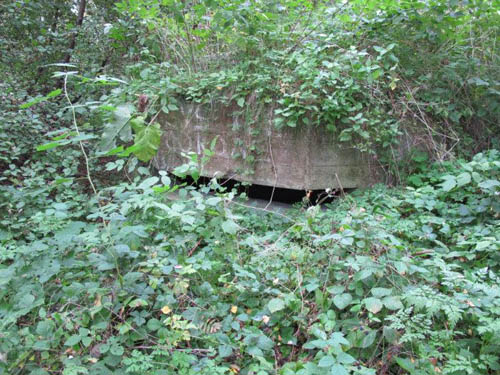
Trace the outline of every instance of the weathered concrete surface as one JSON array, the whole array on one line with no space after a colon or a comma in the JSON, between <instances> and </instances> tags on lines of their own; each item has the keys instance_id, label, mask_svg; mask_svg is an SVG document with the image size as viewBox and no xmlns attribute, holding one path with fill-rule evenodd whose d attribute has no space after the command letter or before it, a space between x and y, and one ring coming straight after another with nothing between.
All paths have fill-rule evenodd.
<instances>
[{"instance_id":1,"label":"weathered concrete surface","mask_svg":"<svg viewBox=\"0 0 500 375\"><path fill-rule=\"evenodd\" d=\"M339 145L326 130L304 126L299 129L275 129L272 119L272 111L270 107L261 112L258 124L248 125L238 106L228 107L221 105L203 105L191 103L182 103L179 111L158 117L164 131L160 148L155 161L157 169L170 170L188 161L180 153L196 152L200 160L204 149L208 148L213 138L218 137L214 155L207 164L203 166L202 175L209 177L217 176L264 185L303 190L311 190L331 188L353 188L367 186L372 180L367 161L356 150ZM250 154L255 156L254 164L248 163ZM253 170L252 174L244 173L249 167ZM252 146L256 146L259 152L252 151ZM256 128L261 130L255 134Z\"/></svg>"}]
</instances>

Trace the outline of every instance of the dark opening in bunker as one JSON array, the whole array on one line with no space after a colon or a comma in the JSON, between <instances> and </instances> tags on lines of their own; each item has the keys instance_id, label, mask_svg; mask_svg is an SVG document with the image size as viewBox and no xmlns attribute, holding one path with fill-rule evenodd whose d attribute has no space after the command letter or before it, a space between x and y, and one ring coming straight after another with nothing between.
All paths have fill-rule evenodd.
<instances>
[{"instance_id":1,"label":"dark opening in bunker","mask_svg":"<svg viewBox=\"0 0 500 375\"><path fill-rule=\"evenodd\" d=\"M224 192L235 190L239 193L245 193L248 198L257 200L268 201L292 205L297 204L301 204L305 206L331 203L337 198L341 197L342 195L350 192L355 189L349 189L345 190L339 189L311 190L304 190L290 189L263 185L243 183L239 181L231 179L219 180L218 183ZM178 183L184 182L189 185L196 186L211 185L211 179L207 177L201 177L195 182L190 176L185 179L180 180L177 178Z\"/></svg>"}]
</instances>

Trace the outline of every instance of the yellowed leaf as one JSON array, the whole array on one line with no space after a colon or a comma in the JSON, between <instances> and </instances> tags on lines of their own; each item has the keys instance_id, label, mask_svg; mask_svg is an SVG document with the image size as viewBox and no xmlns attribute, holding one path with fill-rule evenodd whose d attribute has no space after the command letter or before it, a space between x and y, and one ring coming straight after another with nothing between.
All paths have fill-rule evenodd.
<instances>
[{"instance_id":1,"label":"yellowed leaf","mask_svg":"<svg viewBox=\"0 0 500 375\"><path fill-rule=\"evenodd\" d=\"M231 307L231 313L236 314L238 310L238 307L234 305Z\"/></svg>"},{"instance_id":2,"label":"yellowed leaf","mask_svg":"<svg viewBox=\"0 0 500 375\"><path fill-rule=\"evenodd\" d=\"M161 310L163 314L168 314L172 311L170 307L167 305L166 305L162 307Z\"/></svg>"}]
</instances>

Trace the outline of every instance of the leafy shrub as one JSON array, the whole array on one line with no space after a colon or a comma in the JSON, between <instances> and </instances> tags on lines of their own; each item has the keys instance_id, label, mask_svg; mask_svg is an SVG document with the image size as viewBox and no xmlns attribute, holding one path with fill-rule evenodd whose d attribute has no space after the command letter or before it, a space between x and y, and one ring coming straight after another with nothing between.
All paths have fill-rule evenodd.
<instances>
[{"instance_id":1,"label":"leafy shrub","mask_svg":"<svg viewBox=\"0 0 500 375\"><path fill-rule=\"evenodd\" d=\"M493 373L500 369L498 361L499 273L499 152L492 151L460 165L431 184L415 188L388 189L380 187L346 197L326 211L314 207L283 217L239 206L233 193L204 194L208 190L172 186L167 174L108 187L100 193L100 205L81 194L65 195L60 191L55 199L30 201L31 210L19 210L14 221L8 219L8 208L0 207L5 218L1 224L1 330L0 345L5 373L123 373L139 374L145 371L169 374L219 373L302 374L342 373L363 374L388 373L432 374ZM45 183L35 178L26 178L20 194L7 195L13 206ZM171 198L174 189L179 198Z\"/></svg>"}]
</instances>

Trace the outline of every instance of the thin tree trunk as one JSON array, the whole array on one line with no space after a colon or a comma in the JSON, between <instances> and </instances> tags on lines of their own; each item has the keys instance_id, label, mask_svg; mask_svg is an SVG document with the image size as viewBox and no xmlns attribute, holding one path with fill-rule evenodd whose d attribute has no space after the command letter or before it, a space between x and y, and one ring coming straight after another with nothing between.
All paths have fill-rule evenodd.
<instances>
[{"instance_id":1,"label":"thin tree trunk","mask_svg":"<svg viewBox=\"0 0 500 375\"><path fill-rule=\"evenodd\" d=\"M83 22L84 17L86 8L86 0L80 0L76 25L76 29L72 36L72 38L69 46L69 50L64 60L65 63L69 63L71 59L72 53L76 45L76 39L78 35L78 31L81 26Z\"/></svg>"},{"instance_id":2,"label":"thin tree trunk","mask_svg":"<svg viewBox=\"0 0 500 375\"><path fill-rule=\"evenodd\" d=\"M56 8L56 10L53 18L52 27L51 25L51 30L54 34L56 32L59 18L59 16L60 10L58 5Z\"/></svg>"}]
</instances>

